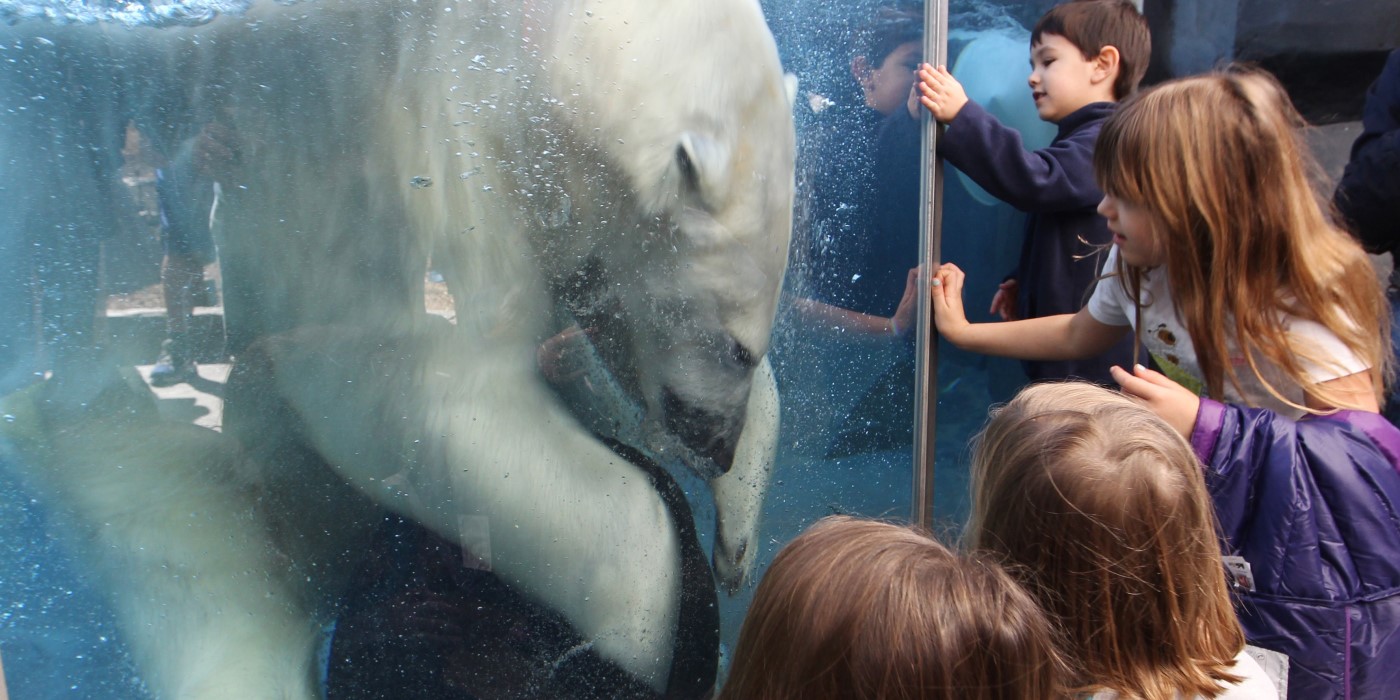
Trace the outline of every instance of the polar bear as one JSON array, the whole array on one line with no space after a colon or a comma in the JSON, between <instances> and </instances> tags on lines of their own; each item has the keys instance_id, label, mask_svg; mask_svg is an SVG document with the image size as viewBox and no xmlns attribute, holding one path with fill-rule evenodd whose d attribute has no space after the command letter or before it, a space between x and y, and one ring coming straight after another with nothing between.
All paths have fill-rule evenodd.
<instances>
[{"instance_id":1,"label":"polar bear","mask_svg":"<svg viewBox=\"0 0 1400 700\"><path fill-rule=\"evenodd\" d=\"M289 567L259 505L262 485L239 444L203 427L160 420L151 393L130 369L121 377L101 371L84 374L81 388L46 382L0 398L7 421L0 433L0 455L7 463L31 465L22 475L28 491L44 497L57 533L98 584L106 588L115 614L141 675L156 698L266 698L270 700L308 700L319 696L315 651L319 634L311 591Z\"/></svg>"},{"instance_id":2,"label":"polar bear","mask_svg":"<svg viewBox=\"0 0 1400 700\"><path fill-rule=\"evenodd\" d=\"M612 391L590 398L619 412L615 436L661 461L680 461L710 480L717 505L716 574L732 590L746 578L776 443L777 393L766 357L791 232L793 137L789 98L774 44L755 0L435 0L415 3L327 0L307 5L257 4L245 14L195 27L106 31L76 26L68 38L103 42L112 64L142 72L131 90L203 92L200 119L225 120L230 132L219 213L231 323L249 336L278 336L267 350L277 392L299 415L309 442L340 478L377 503L468 547L487 539L494 573L524 594L560 612L599 654L658 690L667 688L677 627L679 545L670 516L648 479L579 422L579 407L540 377L535 350L571 324L589 330L589 353L612 379ZM457 324L444 329L422 313L422 270L431 251L456 300ZM201 684L199 663L151 669L152 685L180 697ZM299 503L294 512L260 516L284 522L305 515L304 533L337 516L318 503ZM297 552L266 525L247 546ZM202 697L275 697L232 683ZM100 453L76 458L48 449L41 459L96 465ZM139 628L128 630L158 657L164 642ZM302 605L310 625L315 602Z\"/></svg>"}]
</instances>

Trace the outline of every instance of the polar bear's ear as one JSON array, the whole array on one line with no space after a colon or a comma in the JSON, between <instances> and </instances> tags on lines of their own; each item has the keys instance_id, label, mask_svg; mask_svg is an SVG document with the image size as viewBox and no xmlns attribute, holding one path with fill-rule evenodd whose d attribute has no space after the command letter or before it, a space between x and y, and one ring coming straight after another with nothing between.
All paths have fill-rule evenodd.
<instances>
[{"instance_id":1,"label":"polar bear's ear","mask_svg":"<svg viewBox=\"0 0 1400 700\"><path fill-rule=\"evenodd\" d=\"M783 82L786 96L789 107L793 106L798 93L799 81L798 77L792 73L784 74Z\"/></svg>"},{"instance_id":2,"label":"polar bear's ear","mask_svg":"<svg viewBox=\"0 0 1400 700\"><path fill-rule=\"evenodd\" d=\"M714 210L719 208L727 188L729 153L727 145L710 137L693 132L683 132L680 137L675 154L676 163L685 184L697 195L707 208Z\"/></svg>"}]
</instances>

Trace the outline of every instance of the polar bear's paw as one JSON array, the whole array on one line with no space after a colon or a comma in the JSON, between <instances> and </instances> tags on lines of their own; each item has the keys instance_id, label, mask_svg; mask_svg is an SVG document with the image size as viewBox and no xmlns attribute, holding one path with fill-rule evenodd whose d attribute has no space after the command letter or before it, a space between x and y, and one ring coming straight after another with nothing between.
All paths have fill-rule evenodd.
<instances>
[{"instance_id":1,"label":"polar bear's paw","mask_svg":"<svg viewBox=\"0 0 1400 700\"><path fill-rule=\"evenodd\" d=\"M716 533L713 557L713 566L718 582L732 596L746 583L752 571L757 548L761 510L776 458L779 422L779 398L770 363L765 357L755 370L746 410L746 420L731 471L710 481L716 509Z\"/></svg>"},{"instance_id":2,"label":"polar bear's paw","mask_svg":"<svg viewBox=\"0 0 1400 700\"><path fill-rule=\"evenodd\" d=\"M746 532L738 536L730 536L721 521L717 526L717 532L712 561L714 571L719 584L728 595L734 596L748 580L752 572L754 560L753 532Z\"/></svg>"}]
</instances>

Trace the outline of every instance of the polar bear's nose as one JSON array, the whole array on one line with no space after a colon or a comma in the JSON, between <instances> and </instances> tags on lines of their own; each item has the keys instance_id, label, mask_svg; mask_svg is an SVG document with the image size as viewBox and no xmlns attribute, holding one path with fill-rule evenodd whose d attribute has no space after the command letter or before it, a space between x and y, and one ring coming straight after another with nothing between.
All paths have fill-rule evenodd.
<instances>
[{"instance_id":1,"label":"polar bear's nose","mask_svg":"<svg viewBox=\"0 0 1400 700\"><path fill-rule=\"evenodd\" d=\"M742 409L735 415L722 414L700 408L685 401L668 387L662 390L662 403L665 414L664 421L667 430L679 438L682 443L701 457L709 460L722 472L727 472L732 464L737 444L739 430L744 418Z\"/></svg>"}]
</instances>

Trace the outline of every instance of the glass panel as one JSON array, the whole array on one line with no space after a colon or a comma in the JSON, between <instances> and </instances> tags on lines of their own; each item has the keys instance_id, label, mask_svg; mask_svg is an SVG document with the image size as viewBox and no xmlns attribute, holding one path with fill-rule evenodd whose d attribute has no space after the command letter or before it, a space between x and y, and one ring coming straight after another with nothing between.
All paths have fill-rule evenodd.
<instances>
[{"instance_id":1,"label":"glass panel","mask_svg":"<svg viewBox=\"0 0 1400 700\"><path fill-rule=\"evenodd\" d=\"M0 0L0 475L0 656L13 694L24 698L609 697L701 697L718 677L755 581L780 543L832 511L905 517L910 499L913 353L890 323L917 255L918 131L881 131L883 112L899 115L922 40L920 6L834 0L786 2L704 1L485 0L125 3Z\"/></svg>"},{"instance_id":2,"label":"glass panel","mask_svg":"<svg viewBox=\"0 0 1400 700\"><path fill-rule=\"evenodd\" d=\"M1027 85L1030 27L1051 2L1000 0L954 0L949 6L948 65L971 99L1021 134L1025 147L1033 150L1050 144L1055 127L1039 119ZM929 390L936 394L937 408L934 519L939 527L955 533L966 519L969 504L968 443L986 420L988 406L1009 399L1027 380L1019 362L965 352L943 341L938 347L937 385ZM944 163L941 253L943 261L955 263L967 273L964 304L973 322L991 320L988 311L1000 282L1011 275L1018 263L1026 216L986 191L964 173Z\"/></svg>"}]
</instances>

